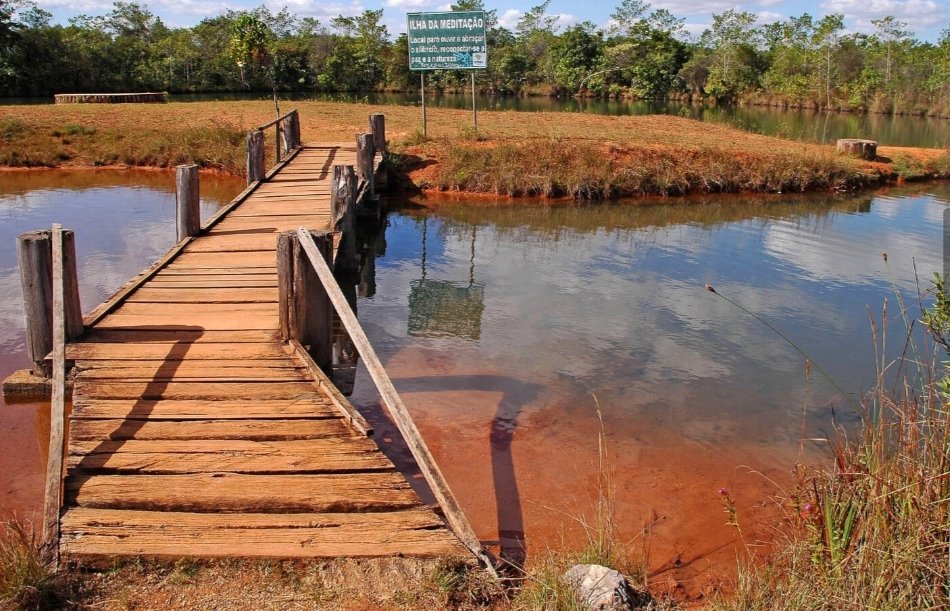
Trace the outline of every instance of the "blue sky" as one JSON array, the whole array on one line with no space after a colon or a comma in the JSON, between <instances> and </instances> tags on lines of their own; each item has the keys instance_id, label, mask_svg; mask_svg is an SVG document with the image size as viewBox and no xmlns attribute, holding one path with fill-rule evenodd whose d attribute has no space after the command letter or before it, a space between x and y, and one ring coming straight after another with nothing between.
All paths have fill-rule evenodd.
<instances>
[{"instance_id":1,"label":"blue sky","mask_svg":"<svg viewBox=\"0 0 950 611\"><path fill-rule=\"evenodd\" d=\"M686 20L687 33L698 34L710 24L712 14L734 8L756 13L762 22L771 22L807 12L815 16L836 13L844 13L849 31L872 32L871 20L890 15L908 24L910 30L923 40L935 41L942 30L950 26L950 0L740 0L653 0L653 8L664 8ZM332 0L328 2L309 0L264 0L266 6L275 12L285 7L299 16L315 17L325 23L336 15L356 15L367 9L384 9L384 19L392 35L405 30L405 16L406 12L448 10L450 2L439 0ZM191 26L206 17L217 15L229 9L241 10L260 6L262 0L150 0L144 3L170 26ZM587 20L605 26L617 2L582 2L563 0L552 0L548 13L559 17L561 24L567 26ZM55 21L65 23L68 18L80 14L96 15L109 12L112 0L37 0L40 7L53 13ZM502 24L513 28L522 13L540 2L509 0L489 1L485 2L487 9L496 9Z\"/></svg>"}]
</instances>

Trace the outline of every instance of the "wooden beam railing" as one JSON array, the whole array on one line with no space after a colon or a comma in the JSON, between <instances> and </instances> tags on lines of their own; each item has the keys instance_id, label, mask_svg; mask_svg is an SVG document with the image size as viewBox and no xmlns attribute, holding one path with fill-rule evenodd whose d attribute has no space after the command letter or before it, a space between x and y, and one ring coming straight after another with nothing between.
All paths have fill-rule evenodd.
<instances>
[{"instance_id":1,"label":"wooden beam railing","mask_svg":"<svg viewBox=\"0 0 950 611\"><path fill-rule=\"evenodd\" d=\"M326 233L316 235L323 245L319 245L310 231L302 227L289 236L286 232L281 237L293 242L295 252L301 251L309 262L307 274L314 274L319 281L321 290L320 300L328 301L337 314L355 346L378 390L393 420L406 442L422 473L430 487L449 527L466 547L474 554L490 573L497 577L492 558L480 543L418 430L413 420L335 279L327 263ZM302 261L295 258L295 264L300 265Z\"/></svg>"},{"instance_id":2,"label":"wooden beam railing","mask_svg":"<svg viewBox=\"0 0 950 611\"><path fill-rule=\"evenodd\" d=\"M272 127L275 128L274 146L275 150L275 166L280 163L286 155L298 149L301 144L299 112L295 109L283 115L248 132L247 137L247 184L263 180L266 174L265 165L265 140L264 131Z\"/></svg>"},{"instance_id":3,"label":"wooden beam railing","mask_svg":"<svg viewBox=\"0 0 950 611\"><path fill-rule=\"evenodd\" d=\"M60 514L62 503L62 481L65 432L65 360L66 318L64 302L65 289L64 274L65 266L62 225L54 224L51 231L52 251L52 328L53 348L52 371L53 378L50 429L50 438L45 487L43 541L54 565L59 566Z\"/></svg>"}]
</instances>

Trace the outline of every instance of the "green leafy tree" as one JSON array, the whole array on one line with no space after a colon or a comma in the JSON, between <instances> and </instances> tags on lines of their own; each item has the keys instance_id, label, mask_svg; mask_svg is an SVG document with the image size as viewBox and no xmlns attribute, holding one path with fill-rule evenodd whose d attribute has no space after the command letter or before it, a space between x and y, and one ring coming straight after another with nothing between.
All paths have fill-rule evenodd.
<instances>
[{"instance_id":1,"label":"green leafy tree","mask_svg":"<svg viewBox=\"0 0 950 611\"><path fill-rule=\"evenodd\" d=\"M557 88L573 92L577 90L586 76L594 70L601 55L602 37L592 22L585 22L566 29L554 42L552 50L554 65L553 69L555 81Z\"/></svg>"},{"instance_id":2,"label":"green leafy tree","mask_svg":"<svg viewBox=\"0 0 950 611\"><path fill-rule=\"evenodd\" d=\"M756 44L759 38L759 32L753 27L756 18L754 14L742 11L730 10L713 16L713 26L702 34L701 43L711 51L712 59L705 90L719 99L729 99L735 97L741 92L756 85L756 74L755 65L757 58Z\"/></svg>"}]
</instances>

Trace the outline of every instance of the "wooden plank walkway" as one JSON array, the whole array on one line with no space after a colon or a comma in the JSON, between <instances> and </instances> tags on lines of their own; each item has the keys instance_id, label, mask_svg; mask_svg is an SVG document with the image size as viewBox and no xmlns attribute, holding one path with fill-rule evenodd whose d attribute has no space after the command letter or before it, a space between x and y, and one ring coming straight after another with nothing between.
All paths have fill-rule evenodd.
<instances>
[{"instance_id":1,"label":"wooden plank walkway","mask_svg":"<svg viewBox=\"0 0 950 611\"><path fill-rule=\"evenodd\" d=\"M80 341L67 345L67 358L76 361L76 372L67 446L60 550L68 558L121 555L318 557L403 555L410 556L462 555L468 553L432 508L425 506L372 440L352 427L340 404L346 400L299 359L279 334L276 244L278 233L304 226L313 230L329 229L332 165L355 163L355 144L322 144L303 146L292 160L211 228L187 244L106 315L98 317Z\"/></svg>"}]
</instances>

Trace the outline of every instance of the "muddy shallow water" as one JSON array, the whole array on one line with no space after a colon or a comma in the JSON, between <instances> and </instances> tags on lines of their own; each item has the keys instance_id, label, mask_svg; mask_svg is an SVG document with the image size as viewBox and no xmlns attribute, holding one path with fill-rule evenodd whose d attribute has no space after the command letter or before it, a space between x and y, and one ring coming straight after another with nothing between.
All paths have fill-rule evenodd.
<instances>
[{"instance_id":1,"label":"muddy shallow water","mask_svg":"<svg viewBox=\"0 0 950 611\"><path fill-rule=\"evenodd\" d=\"M942 267L941 234L950 186L938 185L843 197L730 197L669 203L580 206L443 205L429 211L411 205L390 213L385 227L370 239L374 253L360 277L358 315L480 538L514 558L539 559L547 549L583 541L582 521L591 519L602 474L609 474L619 535L634 554L645 553L655 585L695 597L731 580L736 561L769 537L782 514L777 505L795 463L822 459L833 421L850 428L859 420L854 405L875 377L868 309L879 316L883 300L898 292L916 301L915 267L923 283ZM174 181L171 173L133 172L0 173L0 377L27 365L15 248L16 234L58 222L76 231L82 302L87 312L174 243ZM48 427L47 405L0 405L0 508L27 517L40 509ZM352 401L374 420L378 440L401 465L408 461L389 423L378 413L378 396L361 368ZM240 181L202 177L203 213L208 215L242 189ZM809 369L800 353L747 313L705 289L707 284L766 320L795 342L816 364ZM737 502L741 532L728 525L719 490L725 488ZM892 307L889 351L895 355L904 344ZM815 372L820 365L847 396ZM606 464L597 449L604 434Z\"/></svg>"}]
</instances>

